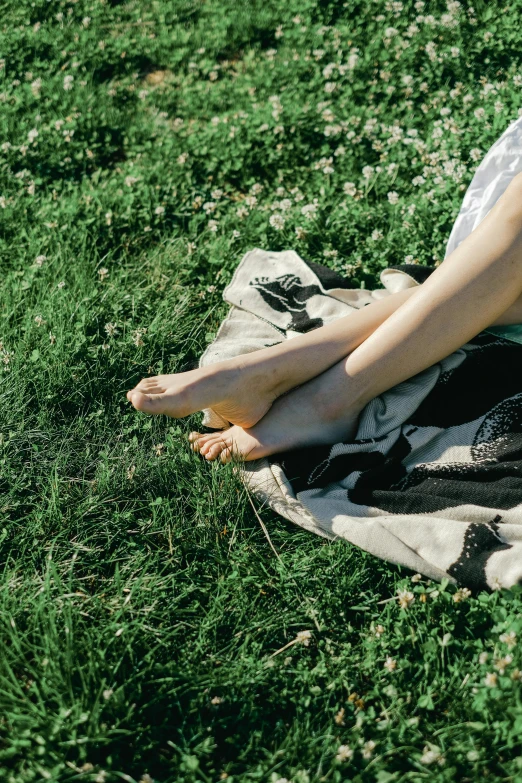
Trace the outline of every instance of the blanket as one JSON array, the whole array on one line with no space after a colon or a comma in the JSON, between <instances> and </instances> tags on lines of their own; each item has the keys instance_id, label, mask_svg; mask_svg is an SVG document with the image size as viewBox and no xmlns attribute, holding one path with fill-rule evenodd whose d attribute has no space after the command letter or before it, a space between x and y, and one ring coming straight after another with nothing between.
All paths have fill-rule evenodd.
<instances>
[{"instance_id":1,"label":"blanket","mask_svg":"<svg viewBox=\"0 0 522 783\"><path fill-rule=\"evenodd\" d=\"M277 513L309 531L331 539L343 539L383 559L400 564L435 580L447 579L475 590L509 587L522 582L522 328L486 330L440 362L373 399L361 413L355 439L327 446L304 448L243 464L240 470L243 481ZM255 248L244 255L223 295L231 310L200 360L200 367L264 348L351 314L374 300L422 283L433 270L416 265L402 265L384 270L381 275L382 288L371 291L350 288L350 282L326 267L305 261L293 250L278 252ZM522 118L511 124L485 157L470 184L448 242L446 257L486 216L513 176L522 169ZM210 409L204 412L203 426L222 430L230 425Z\"/></svg>"}]
</instances>

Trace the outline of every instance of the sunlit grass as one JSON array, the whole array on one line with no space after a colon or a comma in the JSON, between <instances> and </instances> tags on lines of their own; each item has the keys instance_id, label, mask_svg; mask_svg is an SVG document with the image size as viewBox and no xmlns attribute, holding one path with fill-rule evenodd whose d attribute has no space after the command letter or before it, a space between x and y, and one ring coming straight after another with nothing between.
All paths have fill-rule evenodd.
<instances>
[{"instance_id":1,"label":"sunlit grass","mask_svg":"<svg viewBox=\"0 0 522 783\"><path fill-rule=\"evenodd\" d=\"M451 586L428 583L343 543L331 544L290 525L249 496L232 467L202 463L187 446L186 435L200 420L148 419L129 408L124 392L145 375L193 368L227 311L220 295L243 253L252 248L294 249L306 259L327 264L351 278L354 286L376 286L381 268L396 262L433 263L442 260L446 240L477 162L520 110L520 5L442 3L190 0L112 2L24 0L2 6L0 93L0 267L2 278L0 320L0 536L2 569L0 583L0 779L9 783L68 781L151 783L261 781L517 781L522 775L519 636L522 631L522 602L517 591L472 597ZM274 554L250 502L268 528Z\"/></svg>"}]
</instances>

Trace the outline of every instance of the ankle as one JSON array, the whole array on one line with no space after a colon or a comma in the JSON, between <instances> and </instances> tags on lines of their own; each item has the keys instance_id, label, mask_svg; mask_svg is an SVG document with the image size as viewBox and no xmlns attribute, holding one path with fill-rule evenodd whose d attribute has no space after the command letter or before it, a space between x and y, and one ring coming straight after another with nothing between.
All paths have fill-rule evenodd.
<instances>
[{"instance_id":1,"label":"ankle","mask_svg":"<svg viewBox=\"0 0 522 783\"><path fill-rule=\"evenodd\" d=\"M294 384L289 384L288 377L285 377L284 368L281 361L277 355L272 355L270 348L267 348L239 357L235 365L235 371L241 373L248 373L252 381L259 385L259 389L273 398L274 400L296 385Z\"/></svg>"}]
</instances>

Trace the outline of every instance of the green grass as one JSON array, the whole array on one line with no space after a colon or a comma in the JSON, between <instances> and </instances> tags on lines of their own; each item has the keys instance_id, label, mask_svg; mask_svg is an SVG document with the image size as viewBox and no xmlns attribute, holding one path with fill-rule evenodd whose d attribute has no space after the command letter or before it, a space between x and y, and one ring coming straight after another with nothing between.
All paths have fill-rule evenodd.
<instances>
[{"instance_id":1,"label":"green grass","mask_svg":"<svg viewBox=\"0 0 522 783\"><path fill-rule=\"evenodd\" d=\"M0 219L0 396L0 781L69 781L149 783L372 781L522 781L521 650L506 633L522 634L522 600L518 591L464 597L449 585L430 584L341 542L331 544L302 531L254 502L280 557L275 557L233 467L204 463L189 450L185 436L200 420L149 419L131 410L124 394L141 376L193 367L227 311L220 295L243 253L252 248L295 249L306 259L325 263L351 277L355 286L376 286L380 270L391 263L440 261L464 192L482 155L519 112L522 81L520 18L522 3L465 5L433 3L299 0L160 0L156 2L3 0L0 53ZM282 229L270 224L272 214L283 216ZM317 201L311 218L300 210Z\"/></svg>"}]
</instances>

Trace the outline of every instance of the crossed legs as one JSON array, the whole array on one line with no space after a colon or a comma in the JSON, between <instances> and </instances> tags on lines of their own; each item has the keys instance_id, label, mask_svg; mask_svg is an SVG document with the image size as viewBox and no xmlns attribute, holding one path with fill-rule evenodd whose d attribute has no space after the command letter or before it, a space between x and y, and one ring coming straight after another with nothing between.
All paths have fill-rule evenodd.
<instances>
[{"instance_id":1,"label":"crossed legs","mask_svg":"<svg viewBox=\"0 0 522 783\"><path fill-rule=\"evenodd\" d=\"M485 219L420 287L387 297L347 317L282 344L189 373L146 379L126 395L138 410L180 417L209 406L235 425L224 432L190 436L194 448L210 460L220 457L224 462L235 456L248 460L300 446L332 443L353 438L361 409L374 397L441 360L490 325L522 322L522 175L516 176Z\"/></svg>"}]
</instances>

